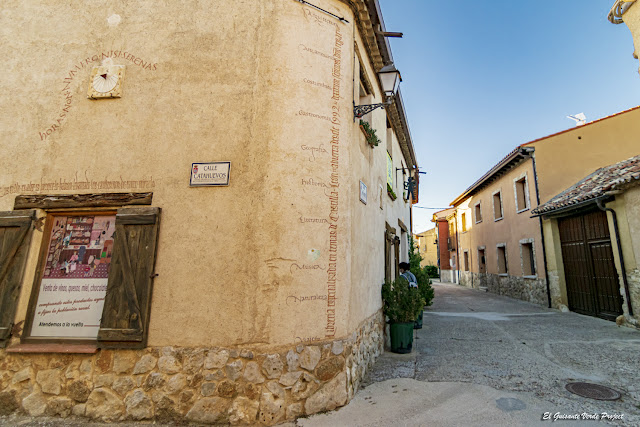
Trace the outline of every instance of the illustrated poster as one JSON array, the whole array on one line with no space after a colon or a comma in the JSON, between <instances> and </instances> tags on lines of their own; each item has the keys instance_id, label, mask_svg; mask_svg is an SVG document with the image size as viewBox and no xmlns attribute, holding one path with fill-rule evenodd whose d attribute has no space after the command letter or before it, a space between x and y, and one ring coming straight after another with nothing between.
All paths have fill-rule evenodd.
<instances>
[{"instance_id":1,"label":"illustrated poster","mask_svg":"<svg viewBox=\"0 0 640 427\"><path fill-rule=\"evenodd\" d=\"M52 229L48 244L48 250L31 332L31 337L55 337L77 339L88 339L97 338L105 297L113 247L115 226L115 215L95 215L93 216L54 216Z\"/></svg>"}]
</instances>

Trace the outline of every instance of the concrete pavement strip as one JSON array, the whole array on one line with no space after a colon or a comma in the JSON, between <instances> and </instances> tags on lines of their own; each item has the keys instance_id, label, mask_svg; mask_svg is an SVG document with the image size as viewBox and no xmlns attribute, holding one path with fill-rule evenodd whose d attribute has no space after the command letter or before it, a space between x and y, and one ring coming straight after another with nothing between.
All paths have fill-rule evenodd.
<instances>
[{"instance_id":1,"label":"concrete pavement strip","mask_svg":"<svg viewBox=\"0 0 640 427\"><path fill-rule=\"evenodd\" d=\"M452 382L423 382L408 378L396 378L370 385L357 393L354 399L346 406L334 412L321 414L298 420L294 425L304 427L345 426L372 427L447 426L520 426L545 425L551 422L542 420L544 413L548 412L552 418L555 413L563 414L562 410L551 405L527 393L516 393L497 390L490 387L468 383ZM581 425L573 421L554 421L553 426Z\"/></svg>"}]
</instances>

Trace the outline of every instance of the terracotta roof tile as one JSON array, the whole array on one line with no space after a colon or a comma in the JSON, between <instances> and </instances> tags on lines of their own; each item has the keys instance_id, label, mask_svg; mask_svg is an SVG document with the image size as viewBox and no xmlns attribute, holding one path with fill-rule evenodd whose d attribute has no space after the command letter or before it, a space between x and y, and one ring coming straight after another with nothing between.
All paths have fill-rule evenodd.
<instances>
[{"instance_id":1,"label":"terracotta roof tile","mask_svg":"<svg viewBox=\"0 0 640 427\"><path fill-rule=\"evenodd\" d=\"M601 168L597 170L585 178L532 211L534 215L549 213L567 208L594 200L604 195L609 191L622 190L634 185L640 185L640 154L618 163Z\"/></svg>"}]
</instances>

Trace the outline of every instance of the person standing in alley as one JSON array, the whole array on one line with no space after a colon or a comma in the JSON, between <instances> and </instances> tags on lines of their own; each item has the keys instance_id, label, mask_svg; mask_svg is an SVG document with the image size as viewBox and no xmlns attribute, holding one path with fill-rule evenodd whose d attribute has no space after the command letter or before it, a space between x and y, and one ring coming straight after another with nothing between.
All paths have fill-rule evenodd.
<instances>
[{"instance_id":1,"label":"person standing in alley","mask_svg":"<svg viewBox=\"0 0 640 427\"><path fill-rule=\"evenodd\" d=\"M405 262L400 262L399 265L400 276L406 279L409 283L410 287L418 288L417 277L410 271L410 267L409 263Z\"/></svg>"}]
</instances>

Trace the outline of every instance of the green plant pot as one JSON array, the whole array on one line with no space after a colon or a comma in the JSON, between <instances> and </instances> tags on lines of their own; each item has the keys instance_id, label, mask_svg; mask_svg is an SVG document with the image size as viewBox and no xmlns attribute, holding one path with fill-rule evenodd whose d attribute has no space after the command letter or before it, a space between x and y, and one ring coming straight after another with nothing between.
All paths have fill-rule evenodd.
<instances>
[{"instance_id":1,"label":"green plant pot","mask_svg":"<svg viewBox=\"0 0 640 427\"><path fill-rule=\"evenodd\" d=\"M421 311L417 319L414 324L414 329L422 329L423 325L423 312Z\"/></svg>"},{"instance_id":2,"label":"green plant pot","mask_svg":"<svg viewBox=\"0 0 640 427\"><path fill-rule=\"evenodd\" d=\"M391 352L402 354L410 353L412 349L413 334L413 330L415 322L408 322L406 323L390 323Z\"/></svg>"}]
</instances>

